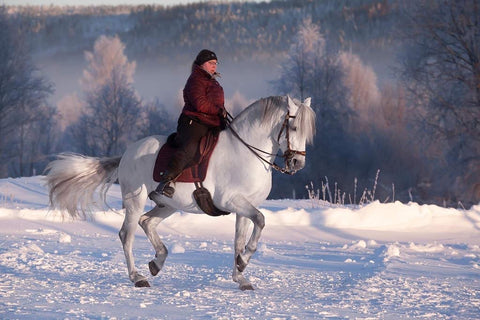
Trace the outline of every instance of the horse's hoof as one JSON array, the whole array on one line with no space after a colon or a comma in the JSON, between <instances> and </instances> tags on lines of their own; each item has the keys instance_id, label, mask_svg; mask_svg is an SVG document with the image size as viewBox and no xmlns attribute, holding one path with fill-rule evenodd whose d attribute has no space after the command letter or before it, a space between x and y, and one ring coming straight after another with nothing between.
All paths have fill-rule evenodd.
<instances>
[{"instance_id":1,"label":"horse's hoof","mask_svg":"<svg viewBox=\"0 0 480 320\"><path fill-rule=\"evenodd\" d=\"M238 255L236 261L236 265L237 269L239 272L243 272L245 269L247 265L247 263L242 259L241 255Z\"/></svg>"},{"instance_id":2,"label":"horse's hoof","mask_svg":"<svg viewBox=\"0 0 480 320\"><path fill-rule=\"evenodd\" d=\"M135 283L135 287L150 287L150 285L148 281L146 280L140 280L136 282Z\"/></svg>"},{"instance_id":3,"label":"horse's hoof","mask_svg":"<svg viewBox=\"0 0 480 320\"><path fill-rule=\"evenodd\" d=\"M249 283L245 283L247 284L243 284L239 286L240 290L244 291L248 290L252 290L252 291L254 290L253 286Z\"/></svg>"},{"instance_id":4,"label":"horse's hoof","mask_svg":"<svg viewBox=\"0 0 480 320\"><path fill-rule=\"evenodd\" d=\"M153 259L152 261L150 261L148 265L149 267L150 273L151 271L152 276L156 276L159 272L160 270L154 261Z\"/></svg>"}]
</instances>

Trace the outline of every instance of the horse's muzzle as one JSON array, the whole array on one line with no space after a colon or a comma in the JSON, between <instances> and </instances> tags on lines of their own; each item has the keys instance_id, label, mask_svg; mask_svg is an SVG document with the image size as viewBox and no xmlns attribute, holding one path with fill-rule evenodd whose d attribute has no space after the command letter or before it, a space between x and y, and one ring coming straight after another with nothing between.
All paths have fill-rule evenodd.
<instances>
[{"instance_id":1,"label":"horse's muzzle","mask_svg":"<svg viewBox=\"0 0 480 320\"><path fill-rule=\"evenodd\" d=\"M295 174L298 171L302 169L305 165L305 156L306 156L305 152L302 152L289 150L289 152L284 153L285 163L285 168L287 172L291 175Z\"/></svg>"}]
</instances>

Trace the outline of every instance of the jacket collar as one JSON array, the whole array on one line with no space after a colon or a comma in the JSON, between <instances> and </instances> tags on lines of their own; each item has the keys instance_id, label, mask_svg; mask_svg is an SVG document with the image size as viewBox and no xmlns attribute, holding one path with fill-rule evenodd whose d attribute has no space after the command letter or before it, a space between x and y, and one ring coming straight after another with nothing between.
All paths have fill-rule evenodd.
<instances>
[{"instance_id":1,"label":"jacket collar","mask_svg":"<svg viewBox=\"0 0 480 320\"><path fill-rule=\"evenodd\" d=\"M203 69L199 66L198 65L194 65L194 69L193 72L204 75L206 77L210 79L214 77L209 73Z\"/></svg>"}]
</instances>

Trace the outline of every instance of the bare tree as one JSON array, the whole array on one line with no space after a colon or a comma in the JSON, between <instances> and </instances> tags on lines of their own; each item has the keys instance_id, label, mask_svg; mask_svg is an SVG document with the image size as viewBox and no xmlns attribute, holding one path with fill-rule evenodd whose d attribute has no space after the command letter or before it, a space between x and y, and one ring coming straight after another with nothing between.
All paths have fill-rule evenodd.
<instances>
[{"instance_id":1,"label":"bare tree","mask_svg":"<svg viewBox=\"0 0 480 320\"><path fill-rule=\"evenodd\" d=\"M80 151L92 155L111 156L123 152L128 142L135 140L140 132L139 127L141 108L141 101L133 87L133 76L135 69L135 62L130 63L124 53L125 47L118 37L111 37L101 36L95 43L93 52L88 52L84 55L89 63L81 81L84 89L85 99L85 108L83 114L71 129L71 133Z\"/></svg>"},{"instance_id":2,"label":"bare tree","mask_svg":"<svg viewBox=\"0 0 480 320\"><path fill-rule=\"evenodd\" d=\"M11 163L9 170L10 174L16 176L28 176L42 173L43 169L49 160L49 155L54 151L57 144L59 129L56 120L56 110L48 105L44 105L35 108L35 116L29 119L29 121L19 124L16 142L15 146L12 150L15 152L17 161Z\"/></svg>"},{"instance_id":3,"label":"bare tree","mask_svg":"<svg viewBox=\"0 0 480 320\"><path fill-rule=\"evenodd\" d=\"M31 149L32 144L40 147L39 138L28 129L34 127L36 123L46 120L50 116L43 112L49 109L46 103L46 99L53 90L51 84L42 76L33 63L17 27L7 16L4 7L0 7L0 138L0 163L0 176L31 174L32 170L26 171L25 166L32 168L34 159L39 157L37 148ZM8 172L7 163L12 171Z\"/></svg>"},{"instance_id":4,"label":"bare tree","mask_svg":"<svg viewBox=\"0 0 480 320\"><path fill-rule=\"evenodd\" d=\"M420 0L413 7L407 7L406 24L413 26L405 31L407 46L403 61L405 83L414 99L411 105L416 106L413 110L420 121L421 128L428 138L426 142L430 147L441 148L444 157L443 168L447 167L451 170L440 170L449 174L444 178L450 180L449 186L455 178L463 181L464 188L476 181L467 181L463 178L471 174L472 162L476 168L480 167L480 0L444 0L440 1ZM477 169L474 180L480 181L480 170ZM455 192L461 198L461 189ZM463 183L457 183L457 188ZM480 199L467 199L476 201Z\"/></svg>"}]
</instances>

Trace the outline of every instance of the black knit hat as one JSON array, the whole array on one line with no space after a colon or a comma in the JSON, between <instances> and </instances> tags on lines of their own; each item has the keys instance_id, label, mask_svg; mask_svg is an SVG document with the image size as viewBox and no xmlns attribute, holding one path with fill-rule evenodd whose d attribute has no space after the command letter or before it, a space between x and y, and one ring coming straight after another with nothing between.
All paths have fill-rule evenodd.
<instances>
[{"instance_id":1,"label":"black knit hat","mask_svg":"<svg viewBox=\"0 0 480 320\"><path fill-rule=\"evenodd\" d=\"M204 49L200 51L195 60L194 63L198 65L201 65L208 61L213 60L218 60L216 54L210 50Z\"/></svg>"}]
</instances>

